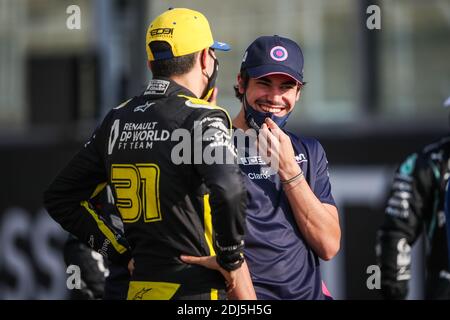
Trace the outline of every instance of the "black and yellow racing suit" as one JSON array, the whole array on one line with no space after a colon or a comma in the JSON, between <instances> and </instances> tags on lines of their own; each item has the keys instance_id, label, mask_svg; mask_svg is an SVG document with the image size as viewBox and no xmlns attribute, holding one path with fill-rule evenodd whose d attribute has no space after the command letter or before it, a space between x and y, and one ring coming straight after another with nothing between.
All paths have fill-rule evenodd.
<instances>
[{"instance_id":1,"label":"black and yellow racing suit","mask_svg":"<svg viewBox=\"0 0 450 320\"><path fill-rule=\"evenodd\" d=\"M45 205L50 215L68 231L113 262L125 264L133 257L135 261L135 269L131 279L128 294L128 299L167 299L186 298L199 293L201 298L215 298L224 290L224 279L219 272L183 263L179 258L181 254L197 256L216 255L218 263L227 270L237 269L243 261L243 247L246 195L242 178L236 159L236 154L230 138L231 121L226 111L195 97L189 90L166 78L152 79L144 94L133 98L110 111L92 137L56 178L45 193ZM124 224L124 237L99 216L89 201L106 183L112 186L116 204Z\"/></svg>"}]
</instances>

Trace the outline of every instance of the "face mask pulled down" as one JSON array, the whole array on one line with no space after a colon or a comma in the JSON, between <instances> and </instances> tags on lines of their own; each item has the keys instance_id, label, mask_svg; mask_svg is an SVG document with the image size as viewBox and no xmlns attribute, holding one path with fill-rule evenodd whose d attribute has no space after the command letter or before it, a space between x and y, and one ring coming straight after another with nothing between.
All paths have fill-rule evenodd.
<instances>
[{"instance_id":1,"label":"face mask pulled down","mask_svg":"<svg viewBox=\"0 0 450 320\"><path fill-rule=\"evenodd\" d=\"M252 128L258 132L264 122L266 118L269 118L276 123L278 127L283 128L287 122L291 112L283 116L276 116L270 112L264 112L258 111L248 103L245 93L243 98L245 118L248 125Z\"/></svg>"}]
</instances>

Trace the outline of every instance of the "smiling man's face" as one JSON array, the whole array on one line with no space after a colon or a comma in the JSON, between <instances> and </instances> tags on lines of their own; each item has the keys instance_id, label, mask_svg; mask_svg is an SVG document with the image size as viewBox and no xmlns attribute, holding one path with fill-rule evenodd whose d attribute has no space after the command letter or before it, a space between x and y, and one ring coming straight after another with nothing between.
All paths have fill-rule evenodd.
<instances>
[{"instance_id":1,"label":"smiling man's face","mask_svg":"<svg viewBox=\"0 0 450 320\"><path fill-rule=\"evenodd\" d=\"M270 112L277 116L283 116L292 111L300 95L300 91L296 81L290 77L284 74L272 74L256 79L250 77L247 88L245 93L249 104L258 111L263 112ZM240 86L240 91L244 92L244 88Z\"/></svg>"}]
</instances>

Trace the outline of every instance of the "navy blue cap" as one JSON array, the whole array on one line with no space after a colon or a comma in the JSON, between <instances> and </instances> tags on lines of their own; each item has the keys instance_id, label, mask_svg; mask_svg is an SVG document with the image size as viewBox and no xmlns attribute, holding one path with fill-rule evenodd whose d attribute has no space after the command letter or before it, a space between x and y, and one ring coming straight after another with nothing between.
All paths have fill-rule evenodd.
<instances>
[{"instance_id":1,"label":"navy blue cap","mask_svg":"<svg viewBox=\"0 0 450 320\"><path fill-rule=\"evenodd\" d=\"M297 43L289 39L275 35L273 36L263 36L256 39L247 49L244 55L240 70L246 70L251 78L258 78L272 74L284 74L291 77L298 82L303 83L303 70L304 60L302 51Z\"/></svg>"}]
</instances>

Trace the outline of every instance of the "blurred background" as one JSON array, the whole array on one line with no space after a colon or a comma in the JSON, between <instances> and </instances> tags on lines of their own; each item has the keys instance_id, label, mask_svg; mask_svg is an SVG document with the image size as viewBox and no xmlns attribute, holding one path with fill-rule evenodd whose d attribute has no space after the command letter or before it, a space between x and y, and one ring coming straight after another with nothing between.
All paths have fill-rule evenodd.
<instances>
[{"instance_id":1,"label":"blurred background","mask_svg":"<svg viewBox=\"0 0 450 320\"><path fill-rule=\"evenodd\" d=\"M232 44L232 52L218 54L220 63L218 104L227 108L233 116L241 108L232 90L245 48L258 36L276 34L294 39L301 44L305 56L305 79L308 83L287 127L299 134L318 138L327 152L334 195L339 207L343 235L340 254L330 262L322 264L323 275L333 296L338 299L380 299L380 291L367 289L367 267L376 264L374 248L376 230L383 220L384 203L395 167L407 155L449 131L448 112L441 105L450 92L450 2L446 0L406 0L386 1L348 0L245 0L210 1L82 0L0 0L0 165L2 169L0 193L0 299L65 299L70 296L66 286L67 275L60 248L68 235L49 218L42 204L42 192L57 173L84 143L109 109L142 92L151 76L146 66L145 37L147 27L151 20L169 7L188 7L203 12L210 21L215 39ZM413 250L413 275L409 299L423 298L423 240ZM366 26L368 6L374 4L381 8L381 30L369 30ZM66 11L71 4L80 8L80 29L69 29L66 22L74 11Z\"/></svg>"}]
</instances>

